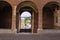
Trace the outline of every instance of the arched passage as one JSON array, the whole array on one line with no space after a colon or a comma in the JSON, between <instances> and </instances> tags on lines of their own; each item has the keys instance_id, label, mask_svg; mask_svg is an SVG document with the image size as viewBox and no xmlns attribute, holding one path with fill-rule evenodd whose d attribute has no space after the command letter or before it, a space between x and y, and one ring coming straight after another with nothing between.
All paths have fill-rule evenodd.
<instances>
[{"instance_id":1,"label":"arched passage","mask_svg":"<svg viewBox=\"0 0 60 40\"><path fill-rule=\"evenodd\" d=\"M59 8L59 6L60 8L59 3L55 2L48 2L43 8L43 29L54 29L56 22L55 24L55 20L58 21L58 20L57 16L55 19L55 11L60 9Z\"/></svg>"},{"instance_id":2,"label":"arched passage","mask_svg":"<svg viewBox=\"0 0 60 40\"><path fill-rule=\"evenodd\" d=\"M17 11L17 16L16 16L16 19L17 19L16 24L17 26L16 27L17 27L17 30L18 32L21 32L21 30L25 32L27 31L27 32L33 32L36 33L37 32L37 28L38 28L38 13L37 12L38 11L36 5L33 2L30 1L25 1L19 4L19 5L17 6L17 10L16 11ZM20 20L19 20L19 15L20 15L20 17L21 17L22 12L25 12L25 11L29 12L31 14L31 19L30 20L31 20L31 28L27 30L27 29L23 29L23 30L21 29L21 18L20 18ZM26 30L26 31L25 30Z\"/></svg>"},{"instance_id":3,"label":"arched passage","mask_svg":"<svg viewBox=\"0 0 60 40\"><path fill-rule=\"evenodd\" d=\"M0 28L5 29L10 29L11 27L12 22L11 24L12 21L12 7L11 6L8 2L4 1L0 1Z\"/></svg>"}]
</instances>

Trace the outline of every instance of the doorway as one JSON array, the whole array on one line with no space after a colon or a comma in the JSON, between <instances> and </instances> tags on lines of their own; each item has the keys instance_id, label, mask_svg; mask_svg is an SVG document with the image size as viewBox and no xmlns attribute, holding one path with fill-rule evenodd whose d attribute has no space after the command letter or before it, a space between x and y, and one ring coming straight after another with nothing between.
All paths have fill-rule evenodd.
<instances>
[{"instance_id":1,"label":"doorway","mask_svg":"<svg viewBox=\"0 0 60 40\"><path fill-rule=\"evenodd\" d=\"M57 2L50 2L46 4L43 8L43 29L54 29L55 25L54 24L54 18L55 10L59 10L59 6Z\"/></svg>"},{"instance_id":2,"label":"doorway","mask_svg":"<svg viewBox=\"0 0 60 40\"><path fill-rule=\"evenodd\" d=\"M19 24L21 23L20 31L21 32L31 32L31 27L32 29L31 25L31 21L32 17L31 19L31 13L28 11L23 11L19 17ZM21 19L21 22L20 21ZM19 25L19 26L20 26L20 25Z\"/></svg>"},{"instance_id":3,"label":"doorway","mask_svg":"<svg viewBox=\"0 0 60 40\"><path fill-rule=\"evenodd\" d=\"M47 7L45 7L43 13L44 11L43 16L43 23L44 21L43 25L43 29L53 29L54 25L54 14L52 10Z\"/></svg>"},{"instance_id":4,"label":"doorway","mask_svg":"<svg viewBox=\"0 0 60 40\"><path fill-rule=\"evenodd\" d=\"M35 4L33 2L29 1L25 1L21 3L17 6L17 12L16 16L17 15L16 17L17 21L16 19L16 24L17 32L19 33L23 32L24 33L37 33L38 23L38 12L36 11L38 11Z\"/></svg>"},{"instance_id":5,"label":"doorway","mask_svg":"<svg viewBox=\"0 0 60 40\"><path fill-rule=\"evenodd\" d=\"M32 8L28 7L24 7L20 9L19 12L18 16L16 17L18 17L18 21L19 25L18 24L19 28L18 26L19 32L23 33L21 32L27 33L31 33L32 31Z\"/></svg>"},{"instance_id":6,"label":"doorway","mask_svg":"<svg viewBox=\"0 0 60 40\"><path fill-rule=\"evenodd\" d=\"M4 1L0 1L0 28L3 29L11 29L12 21L12 8L10 4L8 2Z\"/></svg>"}]
</instances>

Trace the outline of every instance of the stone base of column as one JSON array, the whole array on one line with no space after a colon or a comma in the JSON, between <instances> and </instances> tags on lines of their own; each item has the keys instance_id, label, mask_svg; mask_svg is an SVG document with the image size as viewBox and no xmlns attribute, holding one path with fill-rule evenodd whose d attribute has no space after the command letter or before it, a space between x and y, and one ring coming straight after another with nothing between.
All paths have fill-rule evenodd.
<instances>
[{"instance_id":1,"label":"stone base of column","mask_svg":"<svg viewBox=\"0 0 60 40\"><path fill-rule=\"evenodd\" d=\"M17 29L15 28L13 28L11 29L12 33L17 33Z\"/></svg>"},{"instance_id":2,"label":"stone base of column","mask_svg":"<svg viewBox=\"0 0 60 40\"><path fill-rule=\"evenodd\" d=\"M40 30L38 27L37 32L38 33L39 33L44 30L41 28Z\"/></svg>"}]
</instances>

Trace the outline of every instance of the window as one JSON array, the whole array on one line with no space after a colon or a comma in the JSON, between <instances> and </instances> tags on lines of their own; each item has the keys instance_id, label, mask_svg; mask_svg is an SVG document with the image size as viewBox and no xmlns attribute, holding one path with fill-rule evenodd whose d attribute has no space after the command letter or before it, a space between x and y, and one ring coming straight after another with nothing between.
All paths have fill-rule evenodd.
<instances>
[{"instance_id":1,"label":"window","mask_svg":"<svg viewBox=\"0 0 60 40\"><path fill-rule=\"evenodd\" d=\"M58 17L56 15L56 23L58 23Z\"/></svg>"}]
</instances>

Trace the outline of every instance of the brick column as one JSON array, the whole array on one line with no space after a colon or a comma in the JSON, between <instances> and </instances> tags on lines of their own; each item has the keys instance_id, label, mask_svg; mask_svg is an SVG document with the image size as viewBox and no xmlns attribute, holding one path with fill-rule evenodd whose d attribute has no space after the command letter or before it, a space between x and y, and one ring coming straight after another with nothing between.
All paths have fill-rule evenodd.
<instances>
[{"instance_id":1,"label":"brick column","mask_svg":"<svg viewBox=\"0 0 60 40\"><path fill-rule=\"evenodd\" d=\"M40 8L38 11L38 30L37 31L38 33L44 29L42 29L43 25L42 24L43 22L42 17L43 19L42 14L42 10Z\"/></svg>"},{"instance_id":2,"label":"brick column","mask_svg":"<svg viewBox=\"0 0 60 40\"><path fill-rule=\"evenodd\" d=\"M11 28L13 33L17 32L16 31L16 6L13 6L12 9L12 28Z\"/></svg>"}]
</instances>

